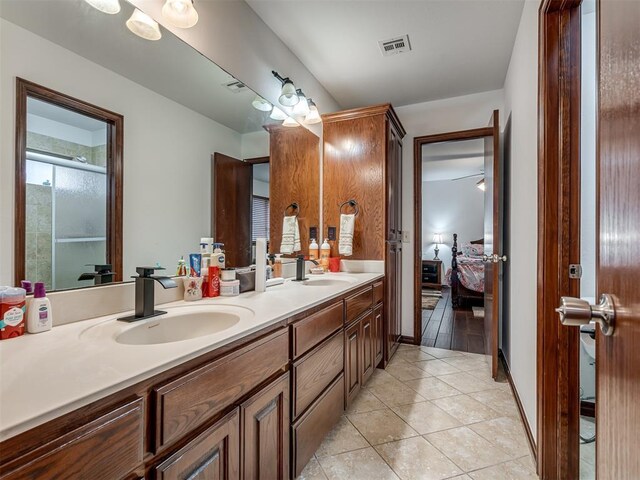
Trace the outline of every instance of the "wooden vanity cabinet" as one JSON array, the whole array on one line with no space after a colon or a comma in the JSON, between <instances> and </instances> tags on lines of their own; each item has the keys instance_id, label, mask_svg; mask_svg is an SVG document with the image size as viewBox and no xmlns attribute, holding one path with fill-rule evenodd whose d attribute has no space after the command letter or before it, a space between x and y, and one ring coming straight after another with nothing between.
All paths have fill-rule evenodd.
<instances>
[{"instance_id":1,"label":"wooden vanity cabinet","mask_svg":"<svg viewBox=\"0 0 640 480\"><path fill-rule=\"evenodd\" d=\"M345 329L344 342L345 340L345 408L349 407L354 399L360 391L361 381L362 359L362 322L356 321Z\"/></svg>"}]
</instances>

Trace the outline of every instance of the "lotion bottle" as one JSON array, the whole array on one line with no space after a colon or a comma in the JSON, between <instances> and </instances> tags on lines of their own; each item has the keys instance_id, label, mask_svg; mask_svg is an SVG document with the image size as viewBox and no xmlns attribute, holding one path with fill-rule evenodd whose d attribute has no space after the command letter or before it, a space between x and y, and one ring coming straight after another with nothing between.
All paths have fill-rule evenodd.
<instances>
[{"instance_id":1,"label":"lotion bottle","mask_svg":"<svg viewBox=\"0 0 640 480\"><path fill-rule=\"evenodd\" d=\"M328 270L330 253L331 253L330 248L329 240L325 238L325 240L321 246L320 251L320 264L326 272Z\"/></svg>"},{"instance_id":2,"label":"lotion bottle","mask_svg":"<svg viewBox=\"0 0 640 480\"><path fill-rule=\"evenodd\" d=\"M27 316L27 331L30 333L38 333L50 330L52 327L52 313L50 301L46 298L45 285L41 282L36 282L35 285L33 298L29 304Z\"/></svg>"},{"instance_id":3,"label":"lotion bottle","mask_svg":"<svg viewBox=\"0 0 640 480\"><path fill-rule=\"evenodd\" d=\"M315 239L311 239L311 242L309 248L309 259L312 260L318 260L319 256L319 248L318 244Z\"/></svg>"}]
</instances>

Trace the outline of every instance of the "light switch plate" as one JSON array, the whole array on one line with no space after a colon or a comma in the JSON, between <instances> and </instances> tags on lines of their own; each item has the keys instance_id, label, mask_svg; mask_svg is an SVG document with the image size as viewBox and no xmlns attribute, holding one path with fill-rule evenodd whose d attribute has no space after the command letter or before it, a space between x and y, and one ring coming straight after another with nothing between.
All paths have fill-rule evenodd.
<instances>
[{"instance_id":1,"label":"light switch plate","mask_svg":"<svg viewBox=\"0 0 640 480\"><path fill-rule=\"evenodd\" d=\"M403 230L402 233L402 242L405 243L409 243L410 241L410 232L407 230Z\"/></svg>"}]
</instances>

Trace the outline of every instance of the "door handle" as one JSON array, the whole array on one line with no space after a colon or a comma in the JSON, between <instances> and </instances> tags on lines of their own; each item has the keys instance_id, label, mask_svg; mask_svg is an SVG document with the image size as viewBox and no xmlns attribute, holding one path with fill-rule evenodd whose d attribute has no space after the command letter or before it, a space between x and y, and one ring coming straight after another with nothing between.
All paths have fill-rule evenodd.
<instances>
[{"instance_id":1,"label":"door handle","mask_svg":"<svg viewBox=\"0 0 640 480\"><path fill-rule=\"evenodd\" d=\"M500 256L497 254L493 254L490 256L484 255L483 254L482 259L484 263L499 263L500 261L505 262L507 261L507 256L505 255Z\"/></svg>"},{"instance_id":2,"label":"door handle","mask_svg":"<svg viewBox=\"0 0 640 480\"><path fill-rule=\"evenodd\" d=\"M555 310L559 313L561 323L566 326L581 326L594 322L600 325L602 333L606 336L612 335L614 330L615 312L612 296L608 294L602 294L598 305L591 305L586 301L578 298L570 297L561 297L561 302L560 307Z\"/></svg>"}]
</instances>

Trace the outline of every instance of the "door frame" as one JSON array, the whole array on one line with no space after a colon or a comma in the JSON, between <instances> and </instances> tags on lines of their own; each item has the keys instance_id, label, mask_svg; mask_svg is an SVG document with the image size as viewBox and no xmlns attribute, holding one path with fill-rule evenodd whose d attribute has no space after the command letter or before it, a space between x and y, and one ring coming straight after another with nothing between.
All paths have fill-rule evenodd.
<instances>
[{"instance_id":1,"label":"door frame","mask_svg":"<svg viewBox=\"0 0 640 480\"><path fill-rule=\"evenodd\" d=\"M414 289L414 310L413 337L402 339L419 346L422 340L422 304L421 300L422 292L421 281L417 280L421 278L422 260L422 156L422 146L426 144L484 138L489 136L493 137L493 127L484 127L480 128L415 137L414 138L413 172L414 178L414 273L413 277Z\"/></svg>"},{"instance_id":2,"label":"door frame","mask_svg":"<svg viewBox=\"0 0 640 480\"><path fill-rule=\"evenodd\" d=\"M540 479L578 478L579 465L579 329L561 326L555 309L561 296L579 296L579 279L569 279L569 264L580 264L580 84L581 50L580 0L542 0L539 11L538 120L538 251L537 296L537 466Z\"/></svg>"}]
</instances>

